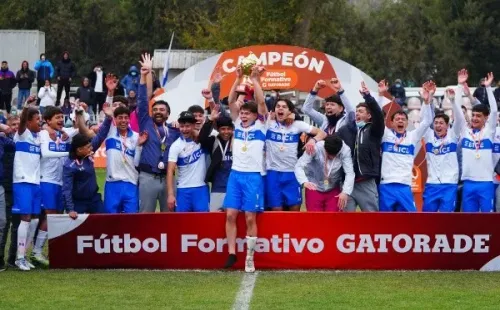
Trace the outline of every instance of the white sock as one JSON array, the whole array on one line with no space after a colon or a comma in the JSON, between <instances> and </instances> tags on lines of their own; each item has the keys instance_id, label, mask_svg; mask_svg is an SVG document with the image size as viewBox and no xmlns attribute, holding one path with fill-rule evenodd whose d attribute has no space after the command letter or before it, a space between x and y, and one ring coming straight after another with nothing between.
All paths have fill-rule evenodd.
<instances>
[{"instance_id":1,"label":"white sock","mask_svg":"<svg viewBox=\"0 0 500 310\"><path fill-rule=\"evenodd\" d=\"M33 240L37 227L38 227L39 219L32 219L29 223L29 229L26 241L26 252L29 248L29 247L33 245Z\"/></svg>"},{"instance_id":2,"label":"white sock","mask_svg":"<svg viewBox=\"0 0 500 310\"><path fill-rule=\"evenodd\" d=\"M18 229L17 244L18 242L17 255L17 259L21 259L25 257L26 249L26 245L27 237L29 229L30 222L22 221L21 220Z\"/></svg>"},{"instance_id":3,"label":"white sock","mask_svg":"<svg viewBox=\"0 0 500 310\"><path fill-rule=\"evenodd\" d=\"M253 258L255 246L256 245L257 237L254 237L246 236L247 246L247 256L252 256Z\"/></svg>"},{"instance_id":4,"label":"white sock","mask_svg":"<svg viewBox=\"0 0 500 310\"><path fill-rule=\"evenodd\" d=\"M46 241L48 237L48 232L40 230L39 229L36 241L33 249L33 253L36 254L41 254Z\"/></svg>"}]
</instances>

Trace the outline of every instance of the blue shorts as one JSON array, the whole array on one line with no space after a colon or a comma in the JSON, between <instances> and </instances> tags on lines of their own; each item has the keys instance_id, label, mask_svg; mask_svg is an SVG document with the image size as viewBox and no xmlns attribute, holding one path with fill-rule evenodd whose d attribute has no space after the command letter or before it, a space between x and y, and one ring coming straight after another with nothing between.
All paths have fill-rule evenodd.
<instances>
[{"instance_id":1,"label":"blue shorts","mask_svg":"<svg viewBox=\"0 0 500 310\"><path fill-rule=\"evenodd\" d=\"M12 213L15 214L27 215L31 214L38 215L41 213L41 194L40 185L36 184L28 183L13 183L13 192L14 204L12 208Z\"/></svg>"},{"instance_id":2,"label":"blue shorts","mask_svg":"<svg viewBox=\"0 0 500 310\"><path fill-rule=\"evenodd\" d=\"M301 187L296 178L294 172L281 172L270 170L268 170L265 185L266 185L265 192L266 207L274 208L279 207L288 207L302 204L302 196Z\"/></svg>"},{"instance_id":3,"label":"blue shorts","mask_svg":"<svg viewBox=\"0 0 500 310\"><path fill-rule=\"evenodd\" d=\"M209 204L210 203L209 192L208 186L204 186L191 188L177 188L177 193L176 202L177 200L176 212L209 212L210 209Z\"/></svg>"},{"instance_id":4,"label":"blue shorts","mask_svg":"<svg viewBox=\"0 0 500 310\"><path fill-rule=\"evenodd\" d=\"M456 184L426 184L423 196L423 212L454 212L458 185Z\"/></svg>"},{"instance_id":5,"label":"blue shorts","mask_svg":"<svg viewBox=\"0 0 500 310\"><path fill-rule=\"evenodd\" d=\"M462 212L493 212L494 207L493 202L495 194L494 191L494 186L493 182L488 182L470 181L466 180L463 185L462 198Z\"/></svg>"},{"instance_id":6,"label":"blue shorts","mask_svg":"<svg viewBox=\"0 0 500 310\"><path fill-rule=\"evenodd\" d=\"M104 213L109 213L113 214L118 213L138 213L138 186L129 182L122 181L118 181L112 182L106 181L105 186Z\"/></svg>"},{"instance_id":7,"label":"blue shorts","mask_svg":"<svg viewBox=\"0 0 500 310\"><path fill-rule=\"evenodd\" d=\"M387 184L380 184L379 189L379 208L381 212L392 212L396 211L401 212L416 212L416 206L415 208L414 198L409 185L397 183L391 183Z\"/></svg>"},{"instance_id":8,"label":"blue shorts","mask_svg":"<svg viewBox=\"0 0 500 310\"><path fill-rule=\"evenodd\" d=\"M103 212L103 203L102 198L100 193L96 193L93 197L87 200L74 200L73 202L75 211L80 214L86 213L90 214Z\"/></svg>"},{"instance_id":9,"label":"blue shorts","mask_svg":"<svg viewBox=\"0 0 500 310\"><path fill-rule=\"evenodd\" d=\"M263 190L263 180L261 174L257 172L242 172L231 170L227 186L227 190L223 205L224 208L235 209L246 212L262 212L263 210L264 199Z\"/></svg>"},{"instance_id":10,"label":"blue shorts","mask_svg":"<svg viewBox=\"0 0 500 310\"><path fill-rule=\"evenodd\" d=\"M41 197L41 206L42 210L48 210L63 211L62 186L52 183L42 182L40 183Z\"/></svg>"}]
</instances>

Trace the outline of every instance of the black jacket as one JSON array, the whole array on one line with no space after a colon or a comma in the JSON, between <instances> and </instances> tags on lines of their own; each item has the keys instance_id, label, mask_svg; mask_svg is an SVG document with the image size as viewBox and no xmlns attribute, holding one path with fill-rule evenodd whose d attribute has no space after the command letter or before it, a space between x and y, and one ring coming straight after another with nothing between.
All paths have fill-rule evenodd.
<instances>
[{"instance_id":1,"label":"black jacket","mask_svg":"<svg viewBox=\"0 0 500 310\"><path fill-rule=\"evenodd\" d=\"M3 172L3 177L1 185L4 187L5 192L12 192L13 178L14 156L15 158L15 148L4 148L4 153L2 158ZM10 140L14 137L9 137Z\"/></svg>"},{"instance_id":2,"label":"black jacket","mask_svg":"<svg viewBox=\"0 0 500 310\"><path fill-rule=\"evenodd\" d=\"M31 70L29 68L26 70L22 70L24 69L19 70L16 75L16 79L18 84L18 88L21 89L31 89L33 83L35 78L35 72Z\"/></svg>"},{"instance_id":3,"label":"black jacket","mask_svg":"<svg viewBox=\"0 0 500 310\"><path fill-rule=\"evenodd\" d=\"M90 85L94 90L95 88L95 87L97 79L97 73L93 71L86 77L88 77L90 81ZM103 93L107 93L107 89L105 81L106 77L106 72L102 71L102 85Z\"/></svg>"},{"instance_id":4,"label":"black jacket","mask_svg":"<svg viewBox=\"0 0 500 310\"><path fill-rule=\"evenodd\" d=\"M216 171L222 164L222 158L223 154L219 147L214 149L214 145L217 138L210 135L212 131L213 127L213 121L207 120L200 131L199 136L199 141L203 150L207 153L209 153L211 158L210 166L208 168L206 174L205 182L207 183L212 182ZM221 139L220 139L222 146L225 147L225 143L231 143L231 140L227 142ZM228 149L231 147L229 145Z\"/></svg>"},{"instance_id":5,"label":"black jacket","mask_svg":"<svg viewBox=\"0 0 500 310\"><path fill-rule=\"evenodd\" d=\"M95 93L93 88L81 86L77 90L75 97L76 98L85 103L89 106L93 106L95 103Z\"/></svg>"},{"instance_id":6,"label":"black jacket","mask_svg":"<svg viewBox=\"0 0 500 310\"><path fill-rule=\"evenodd\" d=\"M352 115L346 125L340 128L337 134L351 148L351 152L353 159L353 163L356 179L361 178L377 178L380 176L381 154L381 143L385 130L385 126L383 113L376 100L370 95L364 96L365 103L369 106L372 118L372 122L366 124L363 128L358 129Z\"/></svg>"},{"instance_id":7,"label":"black jacket","mask_svg":"<svg viewBox=\"0 0 500 310\"><path fill-rule=\"evenodd\" d=\"M56 70L56 77L59 77L63 79L74 78L76 75L76 71L74 63L72 62L70 58L66 60L62 59L64 60L59 61Z\"/></svg>"}]
</instances>

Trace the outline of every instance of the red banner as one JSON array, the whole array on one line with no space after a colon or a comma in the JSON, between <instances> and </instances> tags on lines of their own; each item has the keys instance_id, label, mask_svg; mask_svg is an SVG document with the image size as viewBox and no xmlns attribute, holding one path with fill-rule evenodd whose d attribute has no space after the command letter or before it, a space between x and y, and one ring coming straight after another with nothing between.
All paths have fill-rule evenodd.
<instances>
[{"instance_id":1,"label":"red banner","mask_svg":"<svg viewBox=\"0 0 500 310\"><path fill-rule=\"evenodd\" d=\"M256 269L358 269L459 270L463 269L486 270L500 270L500 214L362 213L267 213L258 216L258 239L255 256ZM49 252L51 268L137 268L160 269L217 269L222 267L227 256L227 243L225 237L225 215L221 213L201 213L197 214L175 213L157 214L111 215L82 215L75 221L64 215L49 216ZM243 268L246 247L244 218L241 214L238 224L237 254L238 260L236 267Z\"/></svg>"}]
</instances>

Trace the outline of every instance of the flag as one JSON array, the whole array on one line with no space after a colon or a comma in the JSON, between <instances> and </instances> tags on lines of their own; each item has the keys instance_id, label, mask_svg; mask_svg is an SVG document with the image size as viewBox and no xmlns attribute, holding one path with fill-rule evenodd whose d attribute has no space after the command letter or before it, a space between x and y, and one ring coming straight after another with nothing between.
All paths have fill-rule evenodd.
<instances>
[{"instance_id":1,"label":"flag","mask_svg":"<svg viewBox=\"0 0 500 310\"><path fill-rule=\"evenodd\" d=\"M165 60L165 65L164 63L162 82L162 87L165 87L166 83L167 85L168 78L169 62L170 54L174 37L174 33L173 31L171 38L169 46Z\"/></svg>"}]
</instances>

